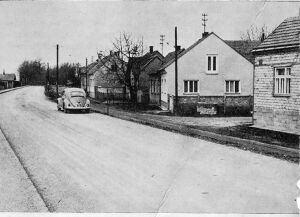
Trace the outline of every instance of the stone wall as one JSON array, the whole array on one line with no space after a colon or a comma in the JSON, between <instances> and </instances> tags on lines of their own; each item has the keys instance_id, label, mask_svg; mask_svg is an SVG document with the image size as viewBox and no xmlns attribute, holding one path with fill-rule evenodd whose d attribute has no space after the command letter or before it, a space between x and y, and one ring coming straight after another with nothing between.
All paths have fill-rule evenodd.
<instances>
[{"instance_id":1,"label":"stone wall","mask_svg":"<svg viewBox=\"0 0 300 217\"><path fill-rule=\"evenodd\" d=\"M300 102L300 64L299 51L291 51L289 52L273 53L271 54L257 55L255 59L255 67L254 90L254 124L262 127L273 128L284 131L300 131L300 122L299 118ZM291 92L289 96L274 96L274 67L280 67L281 65L284 67L291 67Z\"/></svg>"},{"instance_id":2,"label":"stone wall","mask_svg":"<svg viewBox=\"0 0 300 217\"><path fill-rule=\"evenodd\" d=\"M241 96L229 95L227 96L179 96L179 106L178 111L180 115L199 115L201 110L200 107L207 108L205 109L214 107L216 111L216 115L230 115L234 116L239 115L251 115L253 104L253 96Z\"/></svg>"}]
</instances>

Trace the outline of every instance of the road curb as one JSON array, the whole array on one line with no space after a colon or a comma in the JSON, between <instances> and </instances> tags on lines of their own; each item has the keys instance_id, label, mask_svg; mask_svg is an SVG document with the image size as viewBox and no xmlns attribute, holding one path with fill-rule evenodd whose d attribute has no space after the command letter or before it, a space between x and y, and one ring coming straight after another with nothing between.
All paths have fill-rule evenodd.
<instances>
[{"instance_id":1,"label":"road curb","mask_svg":"<svg viewBox=\"0 0 300 217\"><path fill-rule=\"evenodd\" d=\"M27 86L23 86L15 88L5 89L0 91L0 94L6 93L14 90L20 89L25 87Z\"/></svg>"},{"instance_id":2,"label":"road curb","mask_svg":"<svg viewBox=\"0 0 300 217\"><path fill-rule=\"evenodd\" d=\"M293 162L299 162L299 150L294 149L286 147L278 146L261 142L234 137L215 133L197 129L188 126L184 126L172 124L161 121L148 119L146 120L130 117L125 115L117 114L108 114L100 110L95 109L91 109L91 111L103 114L121 119L141 124L150 126L161 129L178 133L185 135L196 137L206 140L217 142L223 144L240 148L245 150L249 150L254 151L260 153L275 153L280 156L285 157L293 158Z\"/></svg>"}]
</instances>

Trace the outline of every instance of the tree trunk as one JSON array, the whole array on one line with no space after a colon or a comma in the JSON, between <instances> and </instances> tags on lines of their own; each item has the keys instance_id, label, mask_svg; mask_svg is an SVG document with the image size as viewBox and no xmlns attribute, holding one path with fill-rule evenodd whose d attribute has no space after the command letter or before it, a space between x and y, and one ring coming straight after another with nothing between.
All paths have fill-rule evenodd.
<instances>
[{"instance_id":1,"label":"tree trunk","mask_svg":"<svg viewBox=\"0 0 300 217\"><path fill-rule=\"evenodd\" d=\"M129 87L130 93L130 99L132 103L136 104L137 102L137 90L136 92L135 88L131 87L130 89Z\"/></svg>"}]
</instances>

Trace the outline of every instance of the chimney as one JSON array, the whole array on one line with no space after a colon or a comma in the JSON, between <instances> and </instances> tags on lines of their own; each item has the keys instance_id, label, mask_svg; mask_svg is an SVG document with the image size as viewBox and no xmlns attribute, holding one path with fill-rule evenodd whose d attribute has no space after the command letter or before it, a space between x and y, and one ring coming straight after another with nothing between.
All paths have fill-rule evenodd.
<instances>
[{"instance_id":1,"label":"chimney","mask_svg":"<svg viewBox=\"0 0 300 217\"><path fill-rule=\"evenodd\" d=\"M100 60L102 58L102 54L101 51L99 52L97 52L98 59Z\"/></svg>"},{"instance_id":2,"label":"chimney","mask_svg":"<svg viewBox=\"0 0 300 217\"><path fill-rule=\"evenodd\" d=\"M209 33L207 32L203 32L202 34L202 38L203 38L207 37Z\"/></svg>"},{"instance_id":3,"label":"chimney","mask_svg":"<svg viewBox=\"0 0 300 217\"><path fill-rule=\"evenodd\" d=\"M149 46L150 50L150 53L153 53L153 46Z\"/></svg>"},{"instance_id":4,"label":"chimney","mask_svg":"<svg viewBox=\"0 0 300 217\"><path fill-rule=\"evenodd\" d=\"M5 75L5 69L3 69L3 75Z\"/></svg>"},{"instance_id":5,"label":"chimney","mask_svg":"<svg viewBox=\"0 0 300 217\"><path fill-rule=\"evenodd\" d=\"M265 39L265 33L263 32L261 36L260 42L261 41L262 43Z\"/></svg>"}]
</instances>

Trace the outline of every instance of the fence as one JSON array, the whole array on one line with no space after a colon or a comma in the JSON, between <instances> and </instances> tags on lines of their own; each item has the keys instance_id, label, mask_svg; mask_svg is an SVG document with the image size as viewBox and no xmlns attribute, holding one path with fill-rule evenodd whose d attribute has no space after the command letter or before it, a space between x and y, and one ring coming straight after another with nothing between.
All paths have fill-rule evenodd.
<instances>
[{"instance_id":1,"label":"fence","mask_svg":"<svg viewBox=\"0 0 300 217\"><path fill-rule=\"evenodd\" d=\"M95 89L95 99L96 99L101 102L117 103L124 103L129 101L129 94L124 87L102 87L96 86Z\"/></svg>"}]
</instances>

